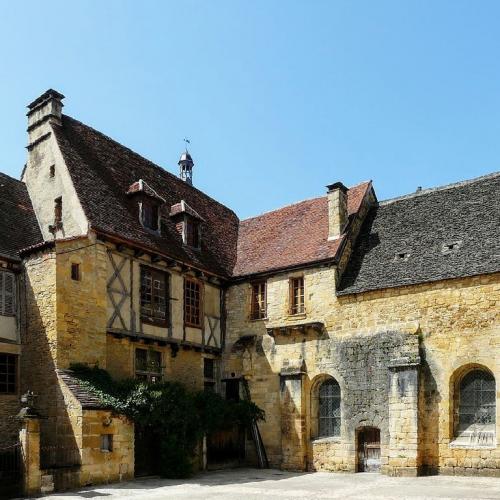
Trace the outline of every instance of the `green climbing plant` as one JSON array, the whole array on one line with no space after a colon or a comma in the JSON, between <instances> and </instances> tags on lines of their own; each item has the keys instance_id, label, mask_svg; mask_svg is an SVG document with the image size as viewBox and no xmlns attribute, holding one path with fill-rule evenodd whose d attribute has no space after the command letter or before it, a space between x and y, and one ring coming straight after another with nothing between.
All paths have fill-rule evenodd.
<instances>
[{"instance_id":1,"label":"green climbing plant","mask_svg":"<svg viewBox=\"0 0 500 500\"><path fill-rule=\"evenodd\" d=\"M212 391L191 391L179 382L164 382L150 383L134 379L114 380L106 370L81 364L75 364L70 367L82 386L99 398L103 405L118 413L123 414L150 431L158 439L160 456L160 473L163 477L176 478L187 477L192 471L192 463L196 446L204 435L231 428L236 425L248 426L254 421L264 420L265 412L251 401L228 401Z\"/></svg>"}]
</instances>

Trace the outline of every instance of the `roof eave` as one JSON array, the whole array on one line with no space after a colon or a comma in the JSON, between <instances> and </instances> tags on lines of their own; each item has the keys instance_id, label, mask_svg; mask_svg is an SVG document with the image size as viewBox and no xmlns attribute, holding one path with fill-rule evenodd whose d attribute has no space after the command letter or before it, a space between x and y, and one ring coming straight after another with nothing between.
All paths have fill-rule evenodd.
<instances>
[{"instance_id":1,"label":"roof eave","mask_svg":"<svg viewBox=\"0 0 500 500\"><path fill-rule=\"evenodd\" d=\"M337 254L335 256L297 264L275 268L263 271L259 271L243 275L232 276L230 280L231 283L235 283L252 280L278 274L294 271L300 269L310 269L310 268L328 264L335 265L338 263Z\"/></svg>"},{"instance_id":2,"label":"roof eave","mask_svg":"<svg viewBox=\"0 0 500 500\"><path fill-rule=\"evenodd\" d=\"M168 259L173 260L184 266L210 275L224 281L228 280L230 276L228 276L214 272L200 266L194 265L160 250L156 248L148 246L134 240L128 239L120 235L91 224L89 228L97 234L118 242L130 245L130 246L150 253L159 255Z\"/></svg>"}]
</instances>

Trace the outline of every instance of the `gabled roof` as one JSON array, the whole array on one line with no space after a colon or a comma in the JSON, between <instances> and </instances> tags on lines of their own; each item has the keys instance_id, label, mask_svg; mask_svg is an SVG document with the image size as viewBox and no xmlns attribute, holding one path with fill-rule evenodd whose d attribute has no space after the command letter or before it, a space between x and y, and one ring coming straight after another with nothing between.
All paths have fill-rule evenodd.
<instances>
[{"instance_id":1,"label":"gabled roof","mask_svg":"<svg viewBox=\"0 0 500 500\"><path fill-rule=\"evenodd\" d=\"M239 277L282 269L311 263L336 258L342 242L342 237L335 240L328 241L328 208L327 195L293 204L240 222L237 256L237 262L233 273L235 277ZM365 182L349 189L347 194L348 198L348 213L350 217L357 213L366 194L371 187L371 182Z\"/></svg>"},{"instance_id":2,"label":"gabled roof","mask_svg":"<svg viewBox=\"0 0 500 500\"><path fill-rule=\"evenodd\" d=\"M141 193L149 197L157 200L164 203L165 201L159 194L144 181L141 178L137 181L130 185L127 191L127 195L132 195Z\"/></svg>"},{"instance_id":3,"label":"gabled roof","mask_svg":"<svg viewBox=\"0 0 500 500\"><path fill-rule=\"evenodd\" d=\"M338 294L342 295L366 291L497 272L500 270L500 172L488 176L434 189L425 190L396 199L382 202L369 213L362 228L348 266L342 278Z\"/></svg>"},{"instance_id":4,"label":"gabled roof","mask_svg":"<svg viewBox=\"0 0 500 500\"><path fill-rule=\"evenodd\" d=\"M182 214L186 214L203 222L203 218L191 207L182 199L181 202L176 204L171 207L170 212L170 217L174 217Z\"/></svg>"},{"instance_id":5,"label":"gabled roof","mask_svg":"<svg viewBox=\"0 0 500 500\"><path fill-rule=\"evenodd\" d=\"M236 260L236 246L238 227L238 219L234 212L197 189L103 134L63 114L61 126L52 125L59 146L67 166L85 214L94 230L131 241L186 263L221 276L229 276ZM140 224L138 213L138 204L126 192L139 178L166 202L162 210L161 235L149 231ZM183 245L181 236L169 216L170 207L184 200L204 219L202 251L197 251Z\"/></svg>"},{"instance_id":6,"label":"gabled roof","mask_svg":"<svg viewBox=\"0 0 500 500\"><path fill-rule=\"evenodd\" d=\"M38 243L43 240L33 208L26 187L24 183L8 176L4 174L0 173L0 256L6 257L15 260L19 260L19 251L24 248Z\"/></svg>"}]
</instances>

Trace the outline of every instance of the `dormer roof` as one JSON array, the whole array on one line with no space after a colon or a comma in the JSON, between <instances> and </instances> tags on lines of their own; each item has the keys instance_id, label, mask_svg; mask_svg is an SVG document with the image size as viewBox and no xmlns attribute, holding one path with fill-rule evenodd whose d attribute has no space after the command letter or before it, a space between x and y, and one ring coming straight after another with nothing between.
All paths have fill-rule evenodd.
<instances>
[{"instance_id":1,"label":"dormer roof","mask_svg":"<svg viewBox=\"0 0 500 500\"><path fill-rule=\"evenodd\" d=\"M204 218L190 206L185 200L181 200L181 202L172 205L169 216L173 217L186 214L204 223Z\"/></svg>"},{"instance_id":2,"label":"dormer roof","mask_svg":"<svg viewBox=\"0 0 500 500\"><path fill-rule=\"evenodd\" d=\"M158 194L153 188L142 179L139 180L130 185L127 191L127 194L130 195L141 193L152 198L156 199L162 203L165 203L165 199Z\"/></svg>"}]
</instances>

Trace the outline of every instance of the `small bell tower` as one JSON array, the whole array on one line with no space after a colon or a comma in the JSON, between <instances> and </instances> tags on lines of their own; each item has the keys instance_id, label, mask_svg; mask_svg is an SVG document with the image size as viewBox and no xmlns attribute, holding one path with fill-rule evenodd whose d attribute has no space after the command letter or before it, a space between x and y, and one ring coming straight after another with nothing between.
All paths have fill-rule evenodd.
<instances>
[{"instance_id":1,"label":"small bell tower","mask_svg":"<svg viewBox=\"0 0 500 500\"><path fill-rule=\"evenodd\" d=\"M194 163L190 154L187 148L187 144L189 143L189 139L185 139L186 145L185 152L182 153L178 162L179 168L179 175L181 179L190 185L194 184L193 183L192 178L193 173L192 172Z\"/></svg>"}]
</instances>

